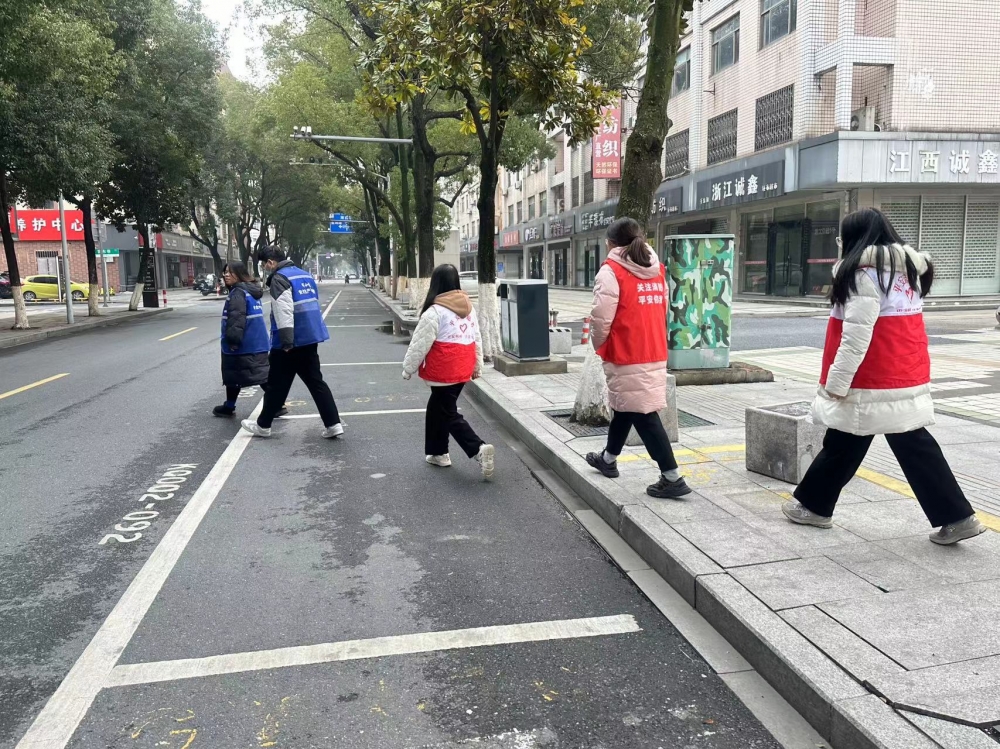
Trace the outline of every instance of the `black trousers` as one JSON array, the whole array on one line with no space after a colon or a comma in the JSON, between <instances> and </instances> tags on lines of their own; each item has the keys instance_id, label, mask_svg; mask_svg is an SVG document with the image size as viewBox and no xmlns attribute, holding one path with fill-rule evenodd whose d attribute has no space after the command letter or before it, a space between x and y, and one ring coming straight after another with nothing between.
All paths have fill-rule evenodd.
<instances>
[{"instance_id":1,"label":"black trousers","mask_svg":"<svg viewBox=\"0 0 1000 749\"><path fill-rule=\"evenodd\" d=\"M318 354L318 344L313 344L284 351L280 349L271 350L269 357L270 370L264 396L263 408L257 420L258 426L269 429L277 413L284 405L294 379L297 374L308 389L317 407L324 426L329 427L341 421L336 404L330 389L323 379Z\"/></svg>"},{"instance_id":2,"label":"black trousers","mask_svg":"<svg viewBox=\"0 0 1000 749\"><path fill-rule=\"evenodd\" d=\"M959 521L972 515L974 510L964 495L937 442L925 428L909 432L884 435L932 528ZM823 448L794 492L795 498L810 511L825 517L832 516L841 491L857 472L873 440L873 436L857 436L829 428L824 438Z\"/></svg>"},{"instance_id":3,"label":"black trousers","mask_svg":"<svg viewBox=\"0 0 1000 749\"><path fill-rule=\"evenodd\" d=\"M441 387L432 387L426 410L425 425L425 455L442 455L449 452L449 435L453 437L469 458L475 457L484 441L477 435L462 415L458 412L457 401L464 387L464 383Z\"/></svg>"},{"instance_id":4,"label":"black trousers","mask_svg":"<svg viewBox=\"0 0 1000 749\"><path fill-rule=\"evenodd\" d=\"M606 451L613 455L619 455L624 446L631 428L634 426L649 454L657 463L661 471L673 470L678 468L668 437L657 413L642 414L631 412L615 412L610 423Z\"/></svg>"},{"instance_id":5,"label":"black trousers","mask_svg":"<svg viewBox=\"0 0 1000 749\"><path fill-rule=\"evenodd\" d=\"M243 388L237 385L225 385L227 403L228 402L235 402ZM261 390L266 392L268 384L264 383L260 386Z\"/></svg>"}]
</instances>

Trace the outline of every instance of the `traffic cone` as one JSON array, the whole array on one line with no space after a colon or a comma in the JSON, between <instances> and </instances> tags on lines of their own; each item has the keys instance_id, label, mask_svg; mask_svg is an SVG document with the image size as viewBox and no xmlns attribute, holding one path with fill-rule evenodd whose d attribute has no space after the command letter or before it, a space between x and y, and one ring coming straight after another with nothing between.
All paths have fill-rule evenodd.
<instances>
[{"instance_id":1,"label":"traffic cone","mask_svg":"<svg viewBox=\"0 0 1000 749\"><path fill-rule=\"evenodd\" d=\"M591 317L585 317L583 321L582 335L581 340L581 345L588 344L590 339L590 329Z\"/></svg>"}]
</instances>

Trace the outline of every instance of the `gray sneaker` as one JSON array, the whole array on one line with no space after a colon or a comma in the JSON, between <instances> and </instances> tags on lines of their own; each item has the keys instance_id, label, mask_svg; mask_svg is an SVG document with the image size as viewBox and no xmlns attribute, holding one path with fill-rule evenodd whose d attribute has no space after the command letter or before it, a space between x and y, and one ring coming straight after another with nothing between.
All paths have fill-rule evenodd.
<instances>
[{"instance_id":1,"label":"gray sneaker","mask_svg":"<svg viewBox=\"0 0 1000 749\"><path fill-rule=\"evenodd\" d=\"M978 519L974 514L960 521L943 526L938 530L930 534L929 539L934 543L941 545L950 545L979 535L988 529Z\"/></svg>"},{"instance_id":2,"label":"gray sneaker","mask_svg":"<svg viewBox=\"0 0 1000 749\"><path fill-rule=\"evenodd\" d=\"M825 517L812 512L806 508L798 501L789 501L782 504L782 511L786 517L794 523L828 529L833 526L832 517Z\"/></svg>"},{"instance_id":3,"label":"gray sneaker","mask_svg":"<svg viewBox=\"0 0 1000 749\"><path fill-rule=\"evenodd\" d=\"M263 428L258 425L255 420L247 419L241 421L241 428L255 436L262 437L271 437L271 428Z\"/></svg>"}]
</instances>

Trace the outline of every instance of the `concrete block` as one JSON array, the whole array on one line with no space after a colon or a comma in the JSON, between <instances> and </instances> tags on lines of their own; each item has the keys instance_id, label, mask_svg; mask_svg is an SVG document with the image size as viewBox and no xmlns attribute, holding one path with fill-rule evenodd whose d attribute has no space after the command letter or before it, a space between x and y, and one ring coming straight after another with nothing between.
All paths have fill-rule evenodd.
<instances>
[{"instance_id":1,"label":"concrete block","mask_svg":"<svg viewBox=\"0 0 1000 749\"><path fill-rule=\"evenodd\" d=\"M940 749L938 745L874 695L868 695L845 700L834 705L832 720L832 733L828 734L834 747L856 749Z\"/></svg>"},{"instance_id":2,"label":"concrete block","mask_svg":"<svg viewBox=\"0 0 1000 749\"><path fill-rule=\"evenodd\" d=\"M496 371L509 377L545 374L563 374L568 372L568 366L566 361L561 359L537 361L519 361L504 355L499 355L494 358L494 367Z\"/></svg>"},{"instance_id":3,"label":"concrete block","mask_svg":"<svg viewBox=\"0 0 1000 749\"><path fill-rule=\"evenodd\" d=\"M730 571L731 575L772 609L779 610L827 601L847 600L876 595L884 595L879 589L825 557L817 557L741 567Z\"/></svg>"},{"instance_id":4,"label":"concrete block","mask_svg":"<svg viewBox=\"0 0 1000 749\"><path fill-rule=\"evenodd\" d=\"M549 348L551 354L568 355L572 353L573 339L571 328L562 327L550 327L549 332Z\"/></svg>"},{"instance_id":5,"label":"concrete block","mask_svg":"<svg viewBox=\"0 0 1000 749\"><path fill-rule=\"evenodd\" d=\"M745 411L746 469L791 483L799 483L815 457L821 449L825 428L811 423L809 403L799 402L758 408L750 407Z\"/></svg>"},{"instance_id":6,"label":"concrete block","mask_svg":"<svg viewBox=\"0 0 1000 749\"><path fill-rule=\"evenodd\" d=\"M667 406L659 412L660 419L671 443L677 443L679 439L679 430L677 410L676 387L676 379L674 375L667 373ZM626 440L626 446L639 446L643 444L636 430L632 428Z\"/></svg>"}]
</instances>

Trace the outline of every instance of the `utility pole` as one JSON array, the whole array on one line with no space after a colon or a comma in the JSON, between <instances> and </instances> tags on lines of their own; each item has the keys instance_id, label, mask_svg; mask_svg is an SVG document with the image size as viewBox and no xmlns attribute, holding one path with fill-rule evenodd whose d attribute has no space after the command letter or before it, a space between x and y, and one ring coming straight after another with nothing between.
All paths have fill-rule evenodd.
<instances>
[{"instance_id":1,"label":"utility pole","mask_svg":"<svg viewBox=\"0 0 1000 749\"><path fill-rule=\"evenodd\" d=\"M72 296L70 274L70 266L67 239L67 233L65 221L65 201L62 193L60 190L59 199L59 211L61 242L63 258L63 270L65 293L66 314L67 324L74 324L73 300Z\"/></svg>"},{"instance_id":2,"label":"utility pole","mask_svg":"<svg viewBox=\"0 0 1000 749\"><path fill-rule=\"evenodd\" d=\"M96 213L94 216L96 224L98 239L98 246L101 254L102 262L103 294L104 298L102 306L106 308L109 306L109 286L107 272L107 258L104 250L102 230L103 230L103 223L96 219Z\"/></svg>"}]
</instances>

